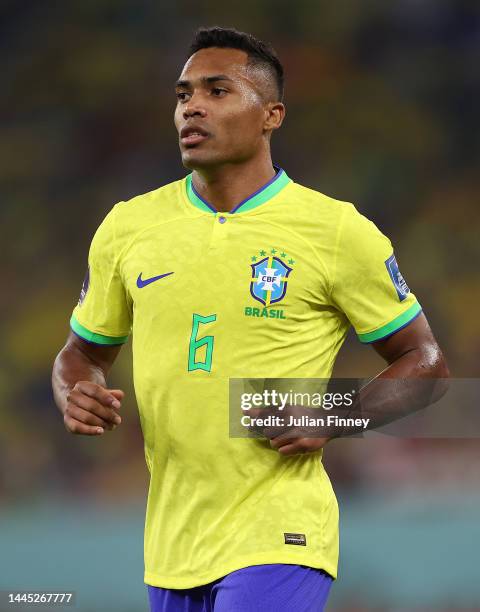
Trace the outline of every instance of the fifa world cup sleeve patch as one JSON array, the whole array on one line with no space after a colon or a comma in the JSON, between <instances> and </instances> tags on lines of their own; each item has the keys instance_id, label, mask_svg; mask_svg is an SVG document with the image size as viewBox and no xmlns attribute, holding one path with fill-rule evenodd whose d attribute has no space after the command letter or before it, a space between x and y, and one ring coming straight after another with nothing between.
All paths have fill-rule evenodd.
<instances>
[{"instance_id":1,"label":"fifa world cup sleeve patch","mask_svg":"<svg viewBox=\"0 0 480 612\"><path fill-rule=\"evenodd\" d=\"M83 302L86 296L89 287L90 277L90 270L89 266L88 266L81 290L79 299L78 303L79 307Z\"/></svg>"},{"instance_id":2,"label":"fifa world cup sleeve patch","mask_svg":"<svg viewBox=\"0 0 480 612\"><path fill-rule=\"evenodd\" d=\"M399 300L402 301L405 299L410 291L402 275L399 270L398 264L394 255L392 254L385 262L389 275L392 281L397 293Z\"/></svg>"}]
</instances>

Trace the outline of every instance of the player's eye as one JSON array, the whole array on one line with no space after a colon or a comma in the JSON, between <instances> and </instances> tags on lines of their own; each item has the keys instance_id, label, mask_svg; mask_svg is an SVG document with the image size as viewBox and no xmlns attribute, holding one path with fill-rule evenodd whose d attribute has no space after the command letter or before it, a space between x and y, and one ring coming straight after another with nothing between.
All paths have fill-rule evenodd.
<instances>
[{"instance_id":1,"label":"player's eye","mask_svg":"<svg viewBox=\"0 0 480 612\"><path fill-rule=\"evenodd\" d=\"M177 101L178 100L182 102L187 100L189 94L186 92L176 92Z\"/></svg>"},{"instance_id":2,"label":"player's eye","mask_svg":"<svg viewBox=\"0 0 480 612\"><path fill-rule=\"evenodd\" d=\"M216 88L212 88L212 94L217 97L221 97L228 92L226 90L222 88L214 87Z\"/></svg>"}]
</instances>

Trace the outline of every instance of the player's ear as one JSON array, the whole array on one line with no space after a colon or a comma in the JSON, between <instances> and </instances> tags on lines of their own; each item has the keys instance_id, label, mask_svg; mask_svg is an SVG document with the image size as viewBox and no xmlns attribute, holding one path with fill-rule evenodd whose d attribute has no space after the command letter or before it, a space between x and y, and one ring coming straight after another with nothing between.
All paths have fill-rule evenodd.
<instances>
[{"instance_id":1,"label":"player's ear","mask_svg":"<svg viewBox=\"0 0 480 612\"><path fill-rule=\"evenodd\" d=\"M272 131L279 128L281 126L284 119L286 110L284 104L280 102L268 102L265 108L265 114L264 131Z\"/></svg>"}]
</instances>

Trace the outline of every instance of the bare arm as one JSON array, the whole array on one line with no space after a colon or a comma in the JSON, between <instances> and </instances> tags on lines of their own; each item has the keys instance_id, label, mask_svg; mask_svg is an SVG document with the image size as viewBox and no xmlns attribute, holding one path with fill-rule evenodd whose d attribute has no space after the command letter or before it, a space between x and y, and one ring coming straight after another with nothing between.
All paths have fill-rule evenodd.
<instances>
[{"instance_id":1,"label":"bare arm","mask_svg":"<svg viewBox=\"0 0 480 612\"><path fill-rule=\"evenodd\" d=\"M113 429L121 422L121 418L116 411L120 408L124 393L121 389L107 389L106 378L121 348L121 345L108 346L94 344L87 342L70 332L67 342L56 358L53 366L52 377L52 384L54 399L63 417L66 429L71 433L89 435L102 435L105 429Z\"/></svg>"},{"instance_id":2,"label":"bare arm","mask_svg":"<svg viewBox=\"0 0 480 612\"><path fill-rule=\"evenodd\" d=\"M449 371L446 361L435 339L425 316L422 312L418 317L403 329L383 340L378 341L372 344L377 353L390 365L380 373L377 378L449 378Z\"/></svg>"},{"instance_id":3,"label":"bare arm","mask_svg":"<svg viewBox=\"0 0 480 612\"><path fill-rule=\"evenodd\" d=\"M369 417L373 427L381 426L437 401L447 391L450 373L445 359L425 316L422 312L417 318L404 328L386 339L375 342L372 346L376 351L389 365L361 390L359 409L363 416ZM396 379L391 383L386 383L385 379Z\"/></svg>"},{"instance_id":4,"label":"bare arm","mask_svg":"<svg viewBox=\"0 0 480 612\"><path fill-rule=\"evenodd\" d=\"M393 421L408 413L437 401L446 391L448 387L449 370L445 359L434 337L426 318L422 312L412 323L387 338L373 343L373 348L390 364L361 390L356 404L349 415L344 414L340 416L365 416L370 418L371 426L376 427ZM297 438L290 437L288 432L271 440L269 444L283 454L290 455L314 451L322 448L329 439L343 435L351 435L363 429L347 428L331 428L333 434L318 438L313 437ZM397 379L391 386L384 383L382 379ZM417 383L423 379L425 384ZM430 378L432 384L427 384Z\"/></svg>"}]
</instances>

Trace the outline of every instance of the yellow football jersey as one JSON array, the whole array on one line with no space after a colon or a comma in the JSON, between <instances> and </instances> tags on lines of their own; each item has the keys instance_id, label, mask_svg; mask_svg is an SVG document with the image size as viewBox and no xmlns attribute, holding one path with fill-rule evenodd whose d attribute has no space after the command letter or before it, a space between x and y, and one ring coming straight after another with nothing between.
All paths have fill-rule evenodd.
<instances>
[{"instance_id":1,"label":"yellow football jersey","mask_svg":"<svg viewBox=\"0 0 480 612\"><path fill-rule=\"evenodd\" d=\"M399 330L419 314L421 308L400 274L390 241L350 203L341 202L293 182L281 169L272 180L229 213L218 212L195 191L191 176L114 206L95 233L89 255L89 274L70 322L74 332L87 341L103 344L122 344L133 331L134 381L150 478L145 530L145 583L156 586L183 589L205 584L238 569L252 565L276 563L299 564L323 569L336 578L338 555L338 506L331 484L322 464L322 452L288 457L271 448L267 439L229 437L229 378L330 378L336 355L352 323L361 342L372 342ZM302 535L300 540L287 534Z\"/></svg>"}]
</instances>

